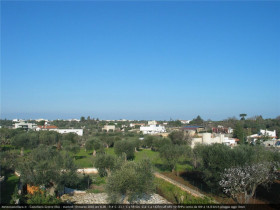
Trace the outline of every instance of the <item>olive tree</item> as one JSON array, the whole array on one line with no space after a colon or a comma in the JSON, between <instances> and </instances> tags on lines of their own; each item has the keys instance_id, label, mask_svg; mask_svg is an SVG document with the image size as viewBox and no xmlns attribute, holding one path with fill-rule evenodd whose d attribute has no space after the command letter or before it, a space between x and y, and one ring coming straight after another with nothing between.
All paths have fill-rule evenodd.
<instances>
[{"instance_id":1,"label":"olive tree","mask_svg":"<svg viewBox=\"0 0 280 210\"><path fill-rule=\"evenodd\" d=\"M154 190L154 177L152 169L152 165L149 159L144 159L137 163L129 161L124 162L120 168L114 171L107 179L107 183L105 188L108 195L108 199L110 203L125 203L129 202L131 203L135 200L144 196L144 195L151 194Z\"/></svg>"},{"instance_id":2,"label":"olive tree","mask_svg":"<svg viewBox=\"0 0 280 210\"><path fill-rule=\"evenodd\" d=\"M98 154L95 159L94 162L94 166L98 169L99 175L103 177L104 176L110 175L112 170L115 168L117 159L115 156L108 154Z\"/></svg>"},{"instance_id":3,"label":"olive tree","mask_svg":"<svg viewBox=\"0 0 280 210\"><path fill-rule=\"evenodd\" d=\"M126 154L126 158L129 159L133 159L134 157L135 147L135 143L133 141L125 140L121 140L123 141L119 141L114 144L114 150L115 154L117 154L119 156L123 154L124 153Z\"/></svg>"},{"instance_id":4,"label":"olive tree","mask_svg":"<svg viewBox=\"0 0 280 210\"><path fill-rule=\"evenodd\" d=\"M85 149L88 150L93 150L93 156L96 156L96 153L99 152L103 152L104 148L101 142L97 139L91 139L87 141L86 140Z\"/></svg>"},{"instance_id":5,"label":"olive tree","mask_svg":"<svg viewBox=\"0 0 280 210\"><path fill-rule=\"evenodd\" d=\"M184 131L174 131L170 133L168 137L170 138L173 144L182 145L187 143L187 139L185 137Z\"/></svg>"},{"instance_id":6,"label":"olive tree","mask_svg":"<svg viewBox=\"0 0 280 210\"><path fill-rule=\"evenodd\" d=\"M182 146L170 144L171 145L165 144L167 145L162 146L159 151L160 151L160 156L163 160L167 166L168 167L173 171L171 172L176 172L176 165L178 162L180 157L182 157L184 153L184 149Z\"/></svg>"},{"instance_id":7,"label":"olive tree","mask_svg":"<svg viewBox=\"0 0 280 210\"><path fill-rule=\"evenodd\" d=\"M220 174L223 173L225 168L229 168L233 162L232 153L231 149L227 146L222 144L219 144L215 143L217 144L207 145L201 145L199 155L201 159L201 164L199 169L200 169L203 174L203 180L209 187L214 188L219 188Z\"/></svg>"},{"instance_id":8,"label":"olive tree","mask_svg":"<svg viewBox=\"0 0 280 210\"><path fill-rule=\"evenodd\" d=\"M277 169L280 165L276 162L265 162L261 163L255 163L255 164L229 168L225 170L221 177L223 177L219 183L225 193L235 200L238 203L243 203L248 204L250 200L254 195L258 186L261 185L268 186L266 185L270 183L277 179Z\"/></svg>"},{"instance_id":9,"label":"olive tree","mask_svg":"<svg viewBox=\"0 0 280 210\"><path fill-rule=\"evenodd\" d=\"M72 158L66 154L62 154L55 149L41 145L39 147L31 151L31 153L23 157L16 168L21 175L21 181L25 184L29 184L38 186L39 185L44 185L48 187L52 185L56 186L61 189L64 186L70 186L75 184L78 179L76 172L77 169L74 163Z\"/></svg>"}]
</instances>

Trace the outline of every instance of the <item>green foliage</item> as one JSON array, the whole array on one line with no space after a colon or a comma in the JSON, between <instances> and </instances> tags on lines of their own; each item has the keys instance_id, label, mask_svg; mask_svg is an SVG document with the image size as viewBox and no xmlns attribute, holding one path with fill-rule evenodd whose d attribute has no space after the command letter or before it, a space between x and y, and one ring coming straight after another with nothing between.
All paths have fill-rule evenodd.
<instances>
[{"instance_id":1,"label":"green foliage","mask_svg":"<svg viewBox=\"0 0 280 210\"><path fill-rule=\"evenodd\" d=\"M77 134L71 133L66 133L68 134L63 134L62 137L62 148L66 151L70 152L74 154L76 154L80 151L80 147L78 142L79 140L79 136Z\"/></svg>"},{"instance_id":2,"label":"green foliage","mask_svg":"<svg viewBox=\"0 0 280 210\"><path fill-rule=\"evenodd\" d=\"M105 177L102 177L98 175L93 175L92 178L92 184L99 186L106 183Z\"/></svg>"},{"instance_id":3,"label":"green foliage","mask_svg":"<svg viewBox=\"0 0 280 210\"><path fill-rule=\"evenodd\" d=\"M98 154L95 159L94 161L94 165L98 170L99 174L101 177L106 176L113 170L116 165L116 157L112 155L108 154Z\"/></svg>"},{"instance_id":4,"label":"green foliage","mask_svg":"<svg viewBox=\"0 0 280 210\"><path fill-rule=\"evenodd\" d=\"M66 154L61 154L56 150L42 145L37 148L31 151L29 155L23 157L19 164L18 169L21 175L21 179L23 183L27 183L33 185L45 185L47 188L49 184L54 183L60 188L67 185L71 185L75 184L77 180L76 167L73 162L73 158L72 158Z\"/></svg>"},{"instance_id":5,"label":"green foliage","mask_svg":"<svg viewBox=\"0 0 280 210\"><path fill-rule=\"evenodd\" d=\"M214 203L209 197L199 198L195 197L188 193L182 190L178 187L170 183L158 178L155 178L155 182L158 195L159 194L174 204L209 204Z\"/></svg>"},{"instance_id":6,"label":"green foliage","mask_svg":"<svg viewBox=\"0 0 280 210\"><path fill-rule=\"evenodd\" d=\"M248 115L246 114L245 115L244 113L239 115L241 118L241 120L245 120L245 117Z\"/></svg>"},{"instance_id":7,"label":"green foliage","mask_svg":"<svg viewBox=\"0 0 280 210\"><path fill-rule=\"evenodd\" d=\"M152 146L152 150L157 151L159 151L160 148L165 145L169 145L172 144L171 140L168 138L155 138L154 140L153 138Z\"/></svg>"},{"instance_id":8,"label":"green foliage","mask_svg":"<svg viewBox=\"0 0 280 210\"><path fill-rule=\"evenodd\" d=\"M198 168L202 163L202 154L204 146L201 144L196 144L194 148L191 151L191 157L192 163L194 167L194 168Z\"/></svg>"},{"instance_id":9,"label":"green foliage","mask_svg":"<svg viewBox=\"0 0 280 210\"><path fill-rule=\"evenodd\" d=\"M123 154L124 152L126 155L127 159L132 159L134 158L135 146L133 142L128 140L124 140L116 142L114 146L114 150L115 154L119 156Z\"/></svg>"},{"instance_id":10,"label":"green foliage","mask_svg":"<svg viewBox=\"0 0 280 210\"><path fill-rule=\"evenodd\" d=\"M244 129L240 123L237 123L234 129L233 137L236 138L238 138L240 140L239 143L240 144L244 144L246 140L246 133Z\"/></svg>"},{"instance_id":11,"label":"green foliage","mask_svg":"<svg viewBox=\"0 0 280 210\"><path fill-rule=\"evenodd\" d=\"M17 159L19 158L20 154L21 153L17 150L10 150L6 151L0 152L0 161L1 169L4 170L14 170L17 165Z\"/></svg>"},{"instance_id":12,"label":"green foliage","mask_svg":"<svg viewBox=\"0 0 280 210\"><path fill-rule=\"evenodd\" d=\"M232 163L231 151L230 147L227 146L222 144L211 144L213 145L208 145L202 146L202 150L200 154L202 159L202 165L203 179L205 183L209 186L214 188L218 188L219 187L218 183L220 179L220 175L224 170L226 168L230 167Z\"/></svg>"},{"instance_id":13,"label":"green foliage","mask_svg":"<svg viewBox=\"0 0 280 210\"><path fill-rule=\"evenodd\" d=\"M0 120L0 124L2 127L11 126L13 125L13 121L11 120L3 119L5 120L1 119Z\"/></svg>"},{"instance_id":14,"label":"green foliage","mask_svg":"<svg viewBox=\"0 0 280 210\"><path fill-rule=\"evenodd\" d=\"M19 129L12 129L4 128L0 128L0 141L1 145L4 145L11 144L12 137L13 138L20 133L21 133L25 132Z\"/></svg>"},{"instance_id":15,"label":"green foliage","mask_svg":"<svg viewBox=\"0 0 280 210\"><path fill-rule=\"evenodd\" d=\"M204 120L199 116L201 115L198 115L197 118L193 119L190 123L190 124L195 125L203 125Z\"/></svg>"},{"instance_id":16,"label":"green foliage","mask_svg":"<svg viewBox=\"0 0 280 210\"><path fill-rule=\"evenodd\" d=\"M256 163L260 163L264 161L271 162L275 161L278 162L280 161L280 155L278 151L273 149L270 149L260 146L240 145L231 150L228 146L221 144L215 144L211 145L200 145L194 149L198 149L197 153L197 157L200 158L201 164L199 168L203 173L203 179L206 184L210 187L218 189L219 187L218 183L221 177L220 177L226 168L243 166L246 165L251 165Z\"/></svg>"},{"instance_id":17,"label":"green foliage","mask_svg":"<svg viewBox=\"0 0 280 210\"><path fill-rule=\"evenodd\" d=\"M176 164L178 163L179 159L184 153L184 148L181 146L172 144L170 145L165 145L160 148L159 153L160 151L160 156L168 167L173 171L175 170L176 172Z\"/></svg>"},{"instance_id":18,"label":"green foliage","mask_svg":"<svg viewBox=\"0 0 280 210\"><path fill-rule=\"evenodd\" d=\"M43 193L39 192L35 192L34 194L28 194L27 196L28 200L27 198L27 204L31 205L38 204L50 205L53 204L58 204L62 203L62 201L54 196L49 195L44 192Z\"/></svg>"},{"instance_id":19,"label":"green foliage","mask_svg":"<svg viewBox=\"0 0 280 210\"><path fill-rule=\"evenodd\" d=\"M64 140L62 144L63 145L63 149L74 154L78 153L80 150L80 146L78 144L74 143L72 143L72 142L68 140Z\"/></svg>"},{"instance_id":20,"label":"green foliage","mask_svg":"<svg viewBox=\"0 0 280 210\"><path fill-rule=\"evenodd\" d=\"M14 205L15 200L17 200L19 198L17 194L17 185L19 181L19 177L18 177L10 171L9 172L5 174L1 174L1 175L5 175L6 179L1 183L0 191L1 189L1 204L6 204L13 203Z\"/></svg>"},{"instance_id":21,"label":"green foliage","mask_svg":"<svg viewBox=\"0 0 280 210\"><path fill-rule=\"evenodd\" d=\"M155 137L150 135L145 135L144 140L141 142L143 147L150 148L152 147L153 143L153 142L155 139Z\"/></svg>"},{"instance_id":22,"label":"green foliage","mask_svg":"<svg viewBox=\"0 0 280 210\"><path fill-rule=\"evenodd\" d=\"M116 136L112 136L104 135L100 137L101 142L105 144L107 148L110 147L112 147L113 146L115 141L121 140L120 137Z\"/></svg>"},{"instance_id":23,"label":"green foliage","mask_svg":"<svg viewBox=\"0 0 280 210\"><path fill-rule=\"evenodd\" d=\"M170 133L168 137L170 138L173 144L180 145L189 144L190 142L189 143L186 135L185 135L183 131L174 131Z\"/></svg>"},{"instance_id":24,"label":"green foliage","mask_svg":"<svg viewBox=\"0 0 280 210\"><path fill-rule=\"evenodd\" d=\"M74 144L74 143L78 143L79 137L76 133L66 133L68 134L63 134L62 138L63 142L65 140L69 141Z\"/></svg>"},{"instance_id":25,"label":"green foliage","mask_svg":"<svg viewBox=\"0 0 280 210\"><path fill-rule=\"evenodd\" d=\"M37 125L44 126L45 125L45 121L43 120L38 122L37 121Z\"/></svg>"},{"instance_id":26,"label":"green foliage","mask_svg":"<svg viewBox=\"0 0 280 210\"><path fill-rule=\"evenodd\" d=\"M182 126L182 124L180 120L176 120L174 121L169 121L168 124L169 126L174 127L178 127Z\"/></svg>"},{"instance_id":27,"label":"green foliage","mask_svg":"<svg viewBox=\"0 0 280 210\"><path fill-rule=\"evenodd\" d=\"M37 132L33 131L28 131L30 132L20 132L13 137L11 141L11 144L16 147L19 148L24 147L22 148L28 149L32 149L38 147L39 144L42 144L50 146L55 144L58 143L61 138L61 134L58 133L54 131L41 131Z\"/></svg>"},{"instance_id":28,"label":"green foliage","mask_svg":"<svg viewBox=\"0 0 280 210\"><path fill-rule=\"evenodd\" d=\"M110 176L107 178L106 191L108 195L109 202L114 203L122 203L126 197L130 203L131 202L136 199L143 196L145 194L151 194L154 190L154 175L153 175L151 162L147 159L139 161L139 163L131 162L130 161L126 162L117 170Z\"/></svg>"},{"instance_id":29,"label":"green foliage","mask_svg":"<svg viewBox=\"0 0 280 210\"><path fill-rule=\"evenodd\" d=\"M10 204L14 204L18 203L18 200L19 202L21 198L22 199L18 192L18 186L16 185L14 189L14 191L11 197Z\"/></svg>"}]
</instances>

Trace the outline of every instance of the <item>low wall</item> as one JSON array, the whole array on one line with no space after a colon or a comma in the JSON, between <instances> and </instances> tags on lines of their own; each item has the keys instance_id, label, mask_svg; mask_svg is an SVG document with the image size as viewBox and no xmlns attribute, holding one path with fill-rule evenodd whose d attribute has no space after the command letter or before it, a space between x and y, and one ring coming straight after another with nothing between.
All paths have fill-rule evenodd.
<instances>
[{"instance_id":1,"label":"low wall","mask_svg":"<svg viewBox=\"0 0 280 210\"><path fill-rule=\"evenodd\" d=\"M98 172L99 171L95 168L85 168L81 169L77 169L77 173L92 174L97 174Z\"/></svg>"}]
</instances>

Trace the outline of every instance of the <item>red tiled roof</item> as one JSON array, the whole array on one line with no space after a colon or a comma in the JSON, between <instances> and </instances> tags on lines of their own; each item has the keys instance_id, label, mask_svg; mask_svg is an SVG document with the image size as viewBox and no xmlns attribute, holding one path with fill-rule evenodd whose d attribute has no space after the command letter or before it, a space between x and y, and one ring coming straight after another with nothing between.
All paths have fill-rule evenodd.
<instances>
[{"instance_id":1,"label":"red tiled roof","mask_svg":"<svg viewBox=\"0 0 280 210\"><path fill-rule=\"evenodd\" d=\"M55 129L59 127L50 125L44 126L38 125L39 128L44 129Z\"/></svg>"}]
</instances>

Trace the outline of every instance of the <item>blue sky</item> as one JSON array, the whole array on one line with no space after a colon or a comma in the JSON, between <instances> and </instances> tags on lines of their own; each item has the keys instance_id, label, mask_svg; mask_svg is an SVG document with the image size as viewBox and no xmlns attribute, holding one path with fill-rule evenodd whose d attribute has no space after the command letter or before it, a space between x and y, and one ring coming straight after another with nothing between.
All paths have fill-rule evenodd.
<instances>
[{"instance_id":1,"label":"blue sky","mask_svg":"<svg viewBox=\"0 0 280 210\"><path fill-rule=\"evenodd\" d=\"M1 1L1 118L71 118L85 116L98 117L102 119L171 119L192 119L198 115L205 119L219 120L245 113L249 116L260 115L272 118L280 115L279 79L280 73L280 2L240 1L236 2L218 1L203 2L181 1L174 2L166 1L141 2L115 1L87 1L83 2L73 1L19 1L9 2Z\"/></svg>"}]
</instances>

